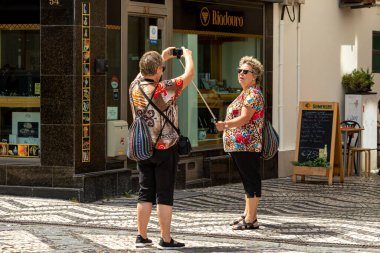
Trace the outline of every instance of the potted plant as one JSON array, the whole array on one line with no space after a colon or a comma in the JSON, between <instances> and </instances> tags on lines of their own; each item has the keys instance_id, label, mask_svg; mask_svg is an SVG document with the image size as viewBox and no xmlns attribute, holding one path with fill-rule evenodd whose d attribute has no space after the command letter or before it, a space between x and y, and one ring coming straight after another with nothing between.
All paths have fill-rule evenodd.
<instances>
[{"instance_id":1,"label":"potted plant","mask_svg":"<svg viewBox=\"0 0 380 253\"><path fill-rule=\"evenodd\" d=\"M361 69L359 70L355 69L350 73L343 75L342 80L342 84L344 88L346 93L367 93L371 91L371 88L374 84L374 78L373 74L369 72L369 69L365 70Z\"/></svg>"},{"instance_id":2,"label":"potted plant","mask_svg":"<svg viewBox=\"0 0 380 253\"><path fill-rule=\"evenodd\" d=\"M310 160L305 162L291 161L291 165L292 163L294 166L298 166L315 167L319 167L328 168L330 167L330 163L328 162L326 157L318 157L313 160Z\"/></svg>"}]
</instances>

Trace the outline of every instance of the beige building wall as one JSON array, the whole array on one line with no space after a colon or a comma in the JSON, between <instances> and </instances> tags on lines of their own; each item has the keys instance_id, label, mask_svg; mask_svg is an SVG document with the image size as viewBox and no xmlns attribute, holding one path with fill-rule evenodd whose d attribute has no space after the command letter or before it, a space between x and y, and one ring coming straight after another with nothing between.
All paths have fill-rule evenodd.
<instances>
[{"instance_id":1,"label":"beige building wall","mask_svg":"<svg viewBox=\"0 0 380 253\"><path fill-rule=\"evenodd\" d=\"M342 121L344 117L344 91L341 84L341 78L343 74L349 72L355 68L372 68L372 31L380 31L380 6L360 9L339 8L338 1L332 0L305 0L305 4L301 5L301 21L298 26L298 6L295 7L296 20L291 22L286 11L282 22L280 21L282 5L274 4L274 39L273 46L274 54L273 65L274 69L273 78L274 98L273 102L274 114L274 126L280 132L281 142L279 160L279 177L287 176L292 174L292 168L289 161L294 160L294 154L297 130L298 101L318 101L339 102ZM375 74L375 84L373 91L380 93L380 74ZM300 43L299 53L299 59L297 62L297 43L298 39ZM281 78L283 87L281 96L280 88ZM281 23L283 23L283 33L280 32ZM281 54L281 38L283 42L283 50ZM291 15L292 15L292 7L288 7ZM280 105L281 97L284 102ZM299 30L299 39L296 35ZM282 112L283 119L279 116ZM281 56L284 55L281 63ZM299 75L299 82L296 81ZM281 67L283 71L281 76Z\"/></svg>"}]
</instances>

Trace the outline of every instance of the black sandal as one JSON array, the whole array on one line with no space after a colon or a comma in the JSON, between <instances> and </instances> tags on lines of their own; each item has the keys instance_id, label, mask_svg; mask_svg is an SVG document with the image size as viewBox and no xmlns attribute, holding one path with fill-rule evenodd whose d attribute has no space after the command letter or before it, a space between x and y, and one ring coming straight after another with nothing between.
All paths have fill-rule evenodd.
<instances>
[{"instance_id":1,"label":"black sandal","mask_svg":"<svg viewBox=\"0 0 380 253\"><path fill-rule=\"evenodd\" d=\"M257 219L252 222L246 222L244 218L241 222L232 227L232 230L246 230L255 229L259 229L259 225Z\"/></svg>"},{"instance_id":2,"label":"black sandal","mask_svg":"<svg viewBox=\"0 0 380 253\"><path fill-rule=\"evenodd\" d=\"M241 215L239 218L233 221L229 224L231 226L236 225L245 219L245 215Z\"/></svg>"}]
</instances>

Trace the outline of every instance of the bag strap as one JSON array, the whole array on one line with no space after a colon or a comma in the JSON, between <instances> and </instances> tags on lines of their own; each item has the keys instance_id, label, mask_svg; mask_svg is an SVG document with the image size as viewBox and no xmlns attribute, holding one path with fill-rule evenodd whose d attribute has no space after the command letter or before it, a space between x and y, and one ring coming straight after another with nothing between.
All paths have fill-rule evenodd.
<instances>
[{"instance_id":1,"label":"bag strap","mask_svg":"<svg viewBox=\"0 0 380 253\"><path fill-rule=\"evenodd\" d=\"M255 122L254 124L253 122L254 126L253 128L256 133L260 138L260 142L262 145L263 147L263 133L264 129L262 130L262 134L260 135L257 130L256 127L257 129ZM263 129L265 126L265 122L264 120Z\"/></svg>"},{"instance_id":2,"label":"bag strap","mask_svg":"<svg viewBox=\"0 0 380 253\"><path fill-rule=\"evenodd\" d=\"M155 144L155 146L162 135L163 130L167 122L166 120L164 124L165 125L163 125L159 134L156 140Z\"/></svg>"},{"instance_id":3,"label":"bag strap","mask_svg":"<svg viewBox=\"0 0 380 253\"><path fill-rule=\"evenodd\" d=\"M176 127L168 117L161 111L145 93L140 85L141 84L138 84L140 89L144 96L156 111L158 111L165 119L166 120L164 126L166 123L167 122L169 122L171 126L172 126L179 136L181 136L180 130Z\"/></svg>"},{"instance_id":4,"label":"bag strap","mask_svg":"<svg viewBox=\"0 0 380 253\"><path fill-rule=\"evenodd\" d=\"M254 128L253 128L256 133L260 138L260 141L263 147L264 142L263 144L263 137L264 127L266 127L266 121L264 117L263 122L264 120L263 125L262 134L260 135L257 130L256 123L253 122L254 126ZM264 98L262 93L263 92L259 93L260 92L256 93L260 95L263 102L264 103L265 103L264 100Z\"/></svg>"}]
</instances>

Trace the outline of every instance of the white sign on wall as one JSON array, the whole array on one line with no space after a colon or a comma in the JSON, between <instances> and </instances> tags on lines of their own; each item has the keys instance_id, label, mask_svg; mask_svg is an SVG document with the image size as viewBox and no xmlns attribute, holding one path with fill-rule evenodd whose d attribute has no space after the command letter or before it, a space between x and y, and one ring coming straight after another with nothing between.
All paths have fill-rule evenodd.
<instances>
[{"instance_id":1,"label":"white sign on wall","mask_svg":"<svg viewBox=\"0 0 380 253\"><path fill-rule=\"evenodd\" d=\"M149 43L153 45L157 45L158 43L158 27L156 26L151 26L153 25L149 26Z\"/></svg>"},{"instance_id":2,"label":"white sign on wall","mask_svg":"<svg viewBox=\"0 0 380 253\"><path fill-rule=\"evenodd\" d=\"M107 120L117 120L118 118L118 107L107 107Z\"/></svg>"},{"instance_id":3,"label":"white sign on wall","mask_svg":"<svg viewBox=\"0 0 380 253\"><path fill-rule=\"evenodd\" d=\"M34 144L39 145L40 139L40 112L12 112L12 133L10 136L13 143L28 144Z\"/></svg>"}]
</instances>

